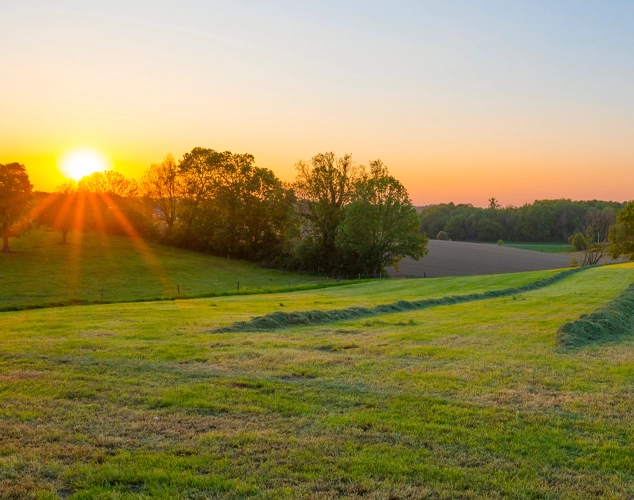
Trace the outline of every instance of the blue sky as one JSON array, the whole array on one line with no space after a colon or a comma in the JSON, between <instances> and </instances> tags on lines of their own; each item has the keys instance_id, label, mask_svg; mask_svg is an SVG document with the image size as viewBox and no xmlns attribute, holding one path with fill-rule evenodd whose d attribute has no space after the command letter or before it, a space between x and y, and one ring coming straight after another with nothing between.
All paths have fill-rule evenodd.
<instances>
[{"instance_id":1,"label":"blue sky","mask_svg":"<svg viewBox=\"0 0 634 500\"><path fill-rule=\"evenodd\" d=\"M634 2L469 2L465 1L421 2L158 2L3 1L0 7L1 114L13 118L0 124L0 161L23 161L42 189L58 181L55 160L71 147L92 146L110 156L115 167L133 176L171 152L177 157L196 146L253 153L260 165L273 169L283 179L292 180L294 162L325 150L353 154L361 164L379 156L404 183L418 204L454 200L483 205L491 195L513 204L549 197L629 199L633 197L634 135ZM614 173L597 179L597 171Z\"/></svg>"}]
</instances>

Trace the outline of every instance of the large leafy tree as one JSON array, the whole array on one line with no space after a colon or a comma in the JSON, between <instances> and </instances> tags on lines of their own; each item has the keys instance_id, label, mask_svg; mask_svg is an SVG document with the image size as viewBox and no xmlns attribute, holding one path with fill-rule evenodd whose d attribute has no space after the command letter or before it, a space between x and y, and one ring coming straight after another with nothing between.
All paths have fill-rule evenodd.
<instances>
[{"instance_id":1,"label":"large leafy tree","mask_svg":"<svg viewBox=\"0 0 634 500\"><path fill-rule=\"evenodd\" d=\"M355 164L349 154L338 158L331 152L316 155L308 162L301 161L296 165L297 173L294 189L299 201L300 212L305 223L302 231L303 239L300 251L303 261L311 264L306 266L324 271L333 271L340 263L339 249L336 243L337 228L343 219L344 206L352 201L354 197L356 183L361 177L363 169Z\"/></svg>"},{"instance_id":2,"label":"large leafy tree","mask_svg":"<svg viewBox=\"0 0 634 500\"><path fill-rule=\"evenodd\" d=\"M32 187L24 165L17 163L11 163L9 164L0 164L0 231L3 241L3 252L9 252L9 237L18 233L16 224L23 215L29 201L32 191Z\"/></svg>"},{"instance_id":3,"label":"large leafy tree","mask_svg":"<svg viewBox=\"0 0 634 500\"><path fill-rule=\"evenodd\" d=\"M190 231L197 217L202 206L207 202L215 198L220 182L220 171L231 153L227 152L221 153L211 149L196 147L190 152L185 154L178 165L178 174L181 180L182 188L180 192L182 223L186 230Z\"/></svg>"},{"instance_id":4,"label":"large leafy tree","mask_svg":"<svg viewBox=\"0 0 634 500\"><path fill-rule=\"evenodd\" d=\"M616 214L616 224L611 227L609 231L609 238L610 246L609 250L610 256L614 259L618 258L623 255L630 260L634 260L634 201L630 201L625 207Z\"/></svg>"},{"instance_id":5,"label":"large leafy tree","mask_svg":"<svg viewBox=\"0 0 634 500\"><path fill-rule=\"evenodd\" d=\"M247 154L235 154L225 152L221 154L214 154L210 159L214 174L210 178L210 190L202 197L196 206L191 225L191 233L202 245L215 253L225 254L240 257L269 259L281 251L293 198L291 192L284 188L280 180L276 178L272 171L254 166L254 156Z\"/></svg>"},{"instance_id":6,"label":"large leafy tree","mask_svg":"<svg viewBox=\"0 0 634 500\"><path fill-rule=\"evenodd\" d=\"M356 183L356 199L345 208L345 216L339 228L338 243L344 251L352 251L357 268L355 271L376 274L390 266L397 266L399 261L407 256L417 260L426 255L428 238L419 233L419 217L410 200L407 191L399 181L389 174L388 170L379 159L370 163L370 172Z\"/></svg>"}]
</instances>

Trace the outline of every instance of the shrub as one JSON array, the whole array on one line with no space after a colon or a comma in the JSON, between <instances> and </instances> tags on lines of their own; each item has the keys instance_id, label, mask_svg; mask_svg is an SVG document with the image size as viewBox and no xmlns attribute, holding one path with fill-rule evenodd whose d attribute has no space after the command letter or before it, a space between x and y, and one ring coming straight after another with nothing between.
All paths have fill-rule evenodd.
<instances>
[{"instance_id":1,"label":"shrub","mask_svg":"<svg viewBox=\"0 0 634 500\"><path fill-rule=\"evenodd\" d=\"M575 258L577 257L572 257L569 263L569 267L574 268L580 267L577 259Z\"/></svg>"},{"instance_id":2,"label":"shrub","mask_svg":"<svg viewBox=\"0 0 634 500\"><path fill-rule=\"evenodd\" d=\"M585 237L581 232L576 232L578 233L573 234L569 239L570 244L572 245L575 251L581 251L587 249L588 243Z\"/></svg>"},{"instance_id":3,"label":"shrub","mask_svg":"<svg viewBox=\"0 0 634 500\"><path fill-rule=\"evenodd\" d=\"M504 243L502 239L499 239L497 243L498 246L502 246Z\"/></svg>"},{"instance_id":4,"label":"shrub","mask_svg":"<svg viewBox=\"0 0 634 500\"><path fill-rule=\"evenodd\" d=\"M436 239L441 240L449 241L450 239L448 235L445 231L441 231L437 233Z\"/></svg>"}]
</instances>

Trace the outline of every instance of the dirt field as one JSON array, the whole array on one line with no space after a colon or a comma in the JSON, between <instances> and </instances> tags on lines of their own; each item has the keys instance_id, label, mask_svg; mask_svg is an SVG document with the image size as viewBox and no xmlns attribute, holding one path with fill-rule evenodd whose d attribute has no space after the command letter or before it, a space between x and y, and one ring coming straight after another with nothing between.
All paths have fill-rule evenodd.
<instances>
[{"instance_id":1,"label":"dirt field","mask_svg":"<svg viewBox=\"0 0 634 500\"><path fill-rule=\"evenodd\" d=\"M436 277L493 274L564 268L569 267L570 258L576 254L545 253L488 244L448 241L430 240L428 246L429 254L418 262L408 258L403 260L399 265L399 272L389 269L392 276Z\"/></svg>"}]
</instances>

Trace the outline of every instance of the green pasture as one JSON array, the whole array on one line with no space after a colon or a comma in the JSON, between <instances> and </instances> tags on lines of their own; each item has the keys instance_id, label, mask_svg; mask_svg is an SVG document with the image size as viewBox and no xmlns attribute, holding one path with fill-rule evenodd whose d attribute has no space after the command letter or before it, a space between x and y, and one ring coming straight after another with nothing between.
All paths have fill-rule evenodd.
<instances>
[{"instance_id":1,"label":"green pasture","mask_svg":"<svg viewBox=\"0 0 634 500\"><path fill-rule=\"evenodd\" d=\"M277 311L329 310L359 305L368 307L391 302L497 290L530 283L560 271L424 280L384 281L282 294L220 297L190 300L99 305L0 313L0 498L311 498L631 498L634 487L634 335L562 352L555 336L559 327L616 299L634 280L632 264L585 269L543 289L512 296L328 324L254 333L209 333L219 327Z\"/></svg>"},{"instance_id":2,"label":"green pasture","mask_svg":"<svg viewBox=\"0 0 634 500\"><path fill-rule=\"evenodd\" d=\"M238 282L242 293L292 287L323 282L322 278L300 273L290 273L272 269L265 269L253 263L231 260L128 238L91 233L69 233L67 243L62 246L60 233L38 230L11 241L12 254L0 254L0 311L8 308L42 306L57 304L101 302L102 296L105 302L119 302L173 297L182 296L192 296L204 294L223 294L237 292Z\"/></svg>"},{"instance_id":3,"label":"green pasture","mask_svg":"<svg viewBox=\"0 0 634 500\"><path fill-rule=\"evenodd\" d=\"M547 243L504 243L503 247L504 246L508 247L541 252L548 253L565 253L574 252L574 248L570 244Z\"/></svg>"}]
</instances>

